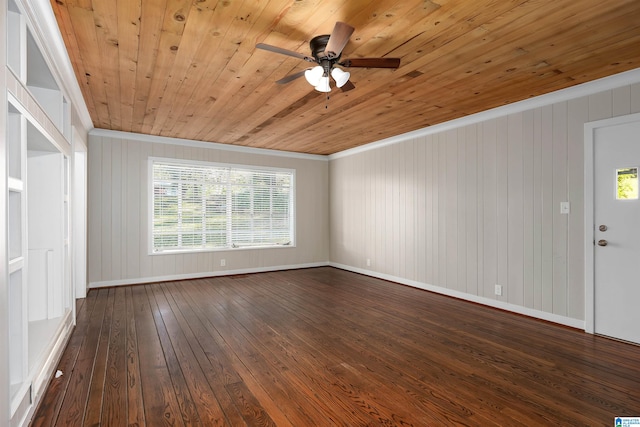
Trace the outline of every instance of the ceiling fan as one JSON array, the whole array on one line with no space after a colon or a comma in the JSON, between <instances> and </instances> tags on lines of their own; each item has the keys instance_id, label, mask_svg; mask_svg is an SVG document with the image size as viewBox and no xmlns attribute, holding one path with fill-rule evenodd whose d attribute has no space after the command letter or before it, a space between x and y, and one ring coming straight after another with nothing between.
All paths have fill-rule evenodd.
<instances>
[{"instance_id":1,"label":"ceiling fan","mask_svg":"<svg viewBox=\"0 0 640 427\"><path fill-rule=\"evenodd\" d=\"M333 77L337 87L345 91L356 88L349 80L351 74L335 66L339 65L346 68L354 67L367 68L390 68L397 69L400 64L400 58L357 58L341 60L342 51L348 42L351 35L354 31L354 27L338 21L330 35L319 35L310 40L311 57L293 51L262 43L256 44L257 48L302 59L308 62L319 64L314 67L286 76L275 83L284 84L303 76L317 90L321 92L331 92L329 76Z\"/></svg>"}]
</instances>

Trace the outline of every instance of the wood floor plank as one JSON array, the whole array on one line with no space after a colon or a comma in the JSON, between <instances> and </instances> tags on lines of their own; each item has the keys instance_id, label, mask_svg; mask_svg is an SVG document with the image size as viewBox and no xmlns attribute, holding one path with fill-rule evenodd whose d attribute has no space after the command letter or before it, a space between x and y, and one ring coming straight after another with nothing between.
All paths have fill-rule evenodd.
<instances>
[{"instance_id":1,"label":"wood floor plank","mask_svg":"<svg viewBox=\"0 0 640 427\"><path fill-rule=\"evenodd\" d=\"M215 393L207 381L201 381L205 376L194 353L198 348L188 341L185 335L189 333L188 326L184 329L178 321L177 317L181 316L180 312L173 309L164 293L162 285L148 288L153 294L166 330L166 338L163 332L161 339L170 339L169 343L163 342L163 348L172 347L176 366L178 366L187 392L191 399L193 410L197 415L198 423L205 426L220 426L226 424L225 417L217 402Z\"/></svg>"},{"instance_id":2,"label":"wood floor plank","mask_svg":"<svg viewBox=\"0 0 640 427\"><path fill-rule=\"evenodd\" d=\"M242 312L249 316L246 321L255 326L255 339L270 344L270 351L284 366L290 366L292 362L298 363L305 376L310 373L323 379L325 383L330 385L328 392L332 395L337 394L348 397L352 404L362 409L381 424L397 423L404 424L404 420L410 417L407 411L390 410L385 403L394 399L401 400L405 397L384 383L367 381L368 376L363 376L347 363L337 350L344 345L327 347L323 342L317 343L312 339L314 332L306 333L312 326L299 317L293 325L287 321L283 323L279 320L289 318L292 313L279 312L280 306L272 304L262 304L258 307L252 307L248 301L255 295L247 294L243 301L238 300ZM321 356L328 362L321 371L303 355L306 353ZM426 424L445 421L430 418L419 420ZM260 311L254 317L250 314L256 311ZM323 331L317 330L317 334L321 335ZM296 331L305 330L300 335ZM281 331L277 334L272 333L276 330Z\"/></svg>"},{"instance_id":3,"label":"wood floor plank","mask_svg":"<svg viewBox=\"0 0 640 427\"><path fill-rule=\"evenodd\" d=\"M178 282L169 289L167 284L162 284L168 301L176 314L176 318L180 325L198 362L204 376L215 395L215 399L230 425L243 425L244 421L242 415L227 392L225 385L242 381L240 377L233 367L233 363L226 354L223 348L217 344L216 336L212 336L197 316L193 306L182 297L181 290L184 286L183 282Z\"/></svg>"},{"instance_id":4,"label":"wood floor plank","mask_svg":"<svg viewBox=\"0 0 640 427\"><path fill-rule=\"evenodd\" d=\"M140 375L140 356L138 344L135 320L135 314L131 287L125 287L125 293L126 327L126 388L125 392L127 399L127 426L133 426L142 427L146 426L144 411L144 405Z\"/></svg>"},{"instance_id":5,"label":"wood floor plank","mask_svg":"<svg viewBox=\"0 0 640 427\"><path fill-rule=\"evenodd\" d=\"M115 296L115 289L106 289L103 291L108 292L106 306L98 341L98 345L90 372L91 377L91 381L88 394L88 400L83 421L83 425L88 427L93 426L100 425L101 416L103 411L103 398L105 395L105 385L107 358L110 348L110 339Z\"/></svg>"},{"instance_id":6,"label":"wood floor plank","mask_svg":"<svg viewBox=\"0 0 640 427\"><path fill-rule=\"evenodd\" d=\"M393 361L394 354L388 354L384 361L377 361L375 355L381 351L380 347L368 348L358 343L367 343L369 339L361 336L357 329L352 336L349 332L349 325L333 325L328 331L336 331L328 343L324 340L317 340L316 337L326 336L328 328L317 329L313 326L319 318L326 318L327 313L310 311L308 306L297 311L309 319L302 330L298 321L289 331L300 331L299 336L302 342L297 343L292 338L290 346L297 347L310 346L311 351L322 353L327 359L334 359L332 365L327 368L336 379L341 379L336 384L347 394L358 397L356 390L349 390L347 384L363 383L358 388L364 390L374 390L382 396L374 396L371 392L369 397L378 401L377 405L384 405L386 400L405 400L408 394L414 396L420 395L424 390L413 388L401 378L411 376L410 373L402 373L397 368L402 365L402 360ZM419 418L421 410L428 407L429 411L420 420L424 424L462 423L474 414L461 406L449 403L455 400L453 396L449 399L441 395L439 400L444 403L444 407L438 410L438 405L433 402L422 401L423 405L413 405L411 418ZM377 383L362 381L363 377L378 376L378 372L384 372ZM474 421L491 426L490 420L476 416ZM370 352L372 356L363 363L360 356L366 352ZM389 417L397 422L401 421L401 414L395 413ZM383 414L377 414L379 421L384 423ZM385 328L385 334L394 333L389 328ZM386 369L391 365L395 366L391 372ZM357 308L351 308L358 317ZM268 310L278 310L275 306ZM394 352L399 349L394 346ZM361 370L367 373L363 376ZM389 381L391 377L395 381ZM280 318L285 316L275 316Z\"/></svg>"},{"instance_id":7,"label":"wood floor plank","mask_svg":"<svg viewBox=\"0 0 640 427\"><path fill-rule=\"evenodd\" d=\"M76 321L77 325L74 329L56 369L62 372L62 376L57 378L53 377L48 386L47 390L40 403L38 410L33 419L31 425L37 427L53 426L57 420L68 387L71 379L71 374L79 355L82 344L86 338L90 323L89 320L93 314L97 299L97 292L90 292L85 299L77 300L77 308Z\"/></svg>"},{"instance_id":8,"label":"wood floor plank","mask_svg":"<svg viewBox=\"0 0 640 427\"><path fill-rule=\"evenodd\" d=\"M53 381L31 425L77 425L78 420L102 426L223 425L237 426L378 425L464 425L468 426L539 425L611 425L612 417L640 415L640 347L585 333L581 331L329 267L162 283L92 291L78 310L78 323L59 366L66 368L64 379Z\"/></svg>"},{"instance_id":9,"label":"wood floor plank","mask_svg":"<svg viewBox=\"0 0 640 427\"><path fill-rule=\"evenodd\" d=\"M216 306L214 298L212 304L200 307L198 314L200 319L218 346L225 349L232 363L231 368L226 371L232 373L231 380L227 380L223 386L233 400L234 389L233 385L240 382L245 382L261 405L277 425L287 426L291 422L274 399L272 394L274 382L269 382L267 387L256 376L255 372L273 374L271 367L263 364L253 344L245 340L239 330L233 326L233 318L224 316L224 310ZM208 285L201 286L191 283L185 283L189 287L190 301L196 306L198 300L213 298L207 291ZM242 415L245 411L243 402L234 401L234 405L237 412ZM298 418L294 416L294 421Z\"/></svg>"},{"instance_id":10,"label":"wood floor plank","mask_svg":"<svg viewBox=\"0 0 640 427\"><path fill-rule=\"evenodd\" d=\"M109 289L102 289L97 292L97 302L90 319L86 336L82 344L77 360L70 374L69 385L65 391L64 400L58 417L55 423L56 426L64 426L75 427L83 425L90 390L93 384L92 380L95 361L98 354L98 348L102 331L104 317L107 310Z\"/></svg>"},{"instance_id":11,"label":"wood floor plank","mask_svg":"<svg viewBox=\"0 0 640 427\"><path fill-rule=\"evenodd\" d=\"M185 426L203 426L190 391L187 385L182 367L176 354L176 350L173 346L163 319L160 306L158 307L153 288L158 286L145 286L149 302L165 360L170 382L166 383L173 386L173 392L177 401Z\"/></svg>"},{"instance_id":12,"label":"wood floor plank","mask_svg":"<svg viewBox=\"0 0 640 427\"><path fill-rule=\"evenodd\" d=\"M144 286L137 286L132 289L132 297L133 301L136 331L140 363L140 380L142 392L145 421L147 426L184 426L181 410L176 397L162 346L146 290Z\"/></svg>"},{"instance_id":13,"label":"wood floor plank","mask_svg":"<svg viewBox=\"0 0 640 427\"><path fill-rule=\"evenodd\" d=\"M127 396L127 386L126 343L127 337L125 288L115 288L114 293L114 306L111 325L105 375L104 392L100 425L115 426L125 425L128 417Z\"/></svg>"}]
</instances>

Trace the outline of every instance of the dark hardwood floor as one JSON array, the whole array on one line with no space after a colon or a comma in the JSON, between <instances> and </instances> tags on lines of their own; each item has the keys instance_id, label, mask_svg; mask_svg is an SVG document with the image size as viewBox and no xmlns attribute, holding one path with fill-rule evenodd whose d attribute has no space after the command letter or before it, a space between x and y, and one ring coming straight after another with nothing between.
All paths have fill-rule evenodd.
<instances>
[{"instance_id":1,"label":"dark hardwood floor","mask_svg":"<svg viewBox=\"0 0 640 427\"><path fill-rule=\"evenodd\" d=\"M457 425L480 426L612 426L614 416L640 416L640 347L400 285L327 267L321 268L94 290L78 306L78 323L58 368L64 375L52 380L31 425L36 426L218 426L368 426L389 425L440 426Z\"/></svg>"}]
</instances>

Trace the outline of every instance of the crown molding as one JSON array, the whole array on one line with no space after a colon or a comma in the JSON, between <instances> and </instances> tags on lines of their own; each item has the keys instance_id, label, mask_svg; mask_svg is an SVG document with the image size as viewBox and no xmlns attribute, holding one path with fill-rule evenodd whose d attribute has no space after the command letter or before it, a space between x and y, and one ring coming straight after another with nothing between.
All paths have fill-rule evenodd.
<instances>
[{"instance_id":1,"label":"crown molding","mask_svg":"<svg viewBox=\"0 0 640 427\"><path fill-rule=\"evenodd\" d=\"M152 143L168 144L201 148L212 149L258 155L321 161L328 161L328 156L276 150L235 145L184 139L144 134L94 128L89 133L90 136L134 140Z\"/></svg>"}]
</instances>

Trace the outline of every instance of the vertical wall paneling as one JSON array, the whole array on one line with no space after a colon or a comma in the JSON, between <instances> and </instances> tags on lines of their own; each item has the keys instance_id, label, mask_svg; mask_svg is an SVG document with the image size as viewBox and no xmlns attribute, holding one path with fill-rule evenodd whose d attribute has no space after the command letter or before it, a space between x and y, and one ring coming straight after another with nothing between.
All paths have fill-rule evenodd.
<instances>
[{"instance_id":1,"label":"vertical wall paneling","mask_svg":"<svg viewBox=\"0 0 640 427\"><path fill-rule=\"evenodd\" d=\"M423 220L425 225L423 238L425 242L425 264L424 283L435 283L434 270L435 270L434 263L434 246L433 237L435 234L433 230L434 204L434 196L435 186L433 178L434 173L433 160L433 153L434 149L432 135L423 137L423 141L425 148L424 166L425 172L424 190L425 194L425 211Z\"/></svg>"},{"instance_id":2,"label":"vertical wall paneling","mask_svg":"<svg viewBox=\"0 0 640 427\"><path fill-rule=\"evenodd\" d=\"M560 213L560 204L567 201L568 192L567 187L567 179L568 175L567 166L567 101L553 105L552 137L553 141L553 210L553 300L553 312L562 315L567 315L567 242L568 216Z\"/></svg>"},{"instance_id":3,"label":"vertical wall paneling","mask_svg":"<svg viewBox=\"0 0 640 427\"><path fill-rule=\"evenodd\" d=\"M483 175L483 210L484 224L483 222L484 235L482 251L484 256L484 271L483 290L481 296L489 297L493 297L494 293L494 285L497 284L497 204L496 189L497 183L496 146L496 120L491 120L482 124Z\"/></svg>"},{"instance_id":4,"label":"vertical wall paneling","mask_svg":"<svg viewBox=\"0 0 640 427\"><path fill-rule=\"evenodd\" d=\"M382 244L383 251L380 258L385 273L393 274L393 269L395 252L388 252L387 248L393 247L393 238L394 234L393 223L394 184L393 179L393 173L394 169L393 165L392 148L385 148L383 156L384 172L383 174L385 194L384 215L384 221L382 225Z\"/></svg>"},{"instance_id":5,"label":"vertical wall paneling","mask_svg":"<svg viewBox=\"0 0 640 427\"><path fill-rule=\"evenodd\" d=\"M335 247L331 254L331 262L367 270L407 282L421 284L455 295L469 295L502 307L506 305L554 315L564 319L584 320L584 236L583 127L586 122L640 111L640 82L565 101L560 101L446 130L427 132L420 136L331 159L330 177L332 184L329 194L331 215L330 240ZM570 202L570 214L560 213L561 202ZM495 295L495 284L502 285L502 296ZM361 198L354 191L364 194Z\"/></svg>"},{"instance_id":6,"label":"vertical wall paneling","mask_svg":"<svg viewBox=\"0 0 640 427\"><path fill-rule=\"evenodd\" d=\"M507 198L507 279L506 283L508 287L507 293L508 301L513 304L524 305L524 199L523 191L524 187L523 133L523 113L508 115L507 144L507 190L506 194Z\"/></svg>"},{"instance_id":7,"label":"vertical wall paneling","mask_svg":"<svg viewBox=\"0 0 640 427\"><path fill-rule=\"evenodd\" d=\"M90 191L90 194L94 194L101 198L101 204L102 220L99 226L101 226L101 242L102 242L100 254L102 261L100 277L112 277L113 271L111 259L112 257L112 223L111 214L112 216L111 203L112 183L111 176L111 154L112 144L106 143L100 146L102 164L100 186L98 191ZM89 170L92 174L93 165L89 165Z\"/></svg>"},{"instance_id":8,"label":"vertical wall paneling","mask_svg":"<svg viewBox=\"0 0 640 427\"><path fill-rule=\"evenodd\" d=\"M375 241L374 252L374 256L371 267L379 271L383 271L384 244L383 239L384 233L385 215L386 207L380 205L380 201L371 201L376 204L375 208L374 227ZM372 198L379 198L380 194L385 194L385 188L386 182L384 164L382 160L384 159L384 150L374 150L373 168L374 181ZM334 188L332 188L329 194L333 194ZM336 191L340 192L340 188L335 188Z\"/></svg>"},{"instance_id":9,"label":"vertical wall paneling","mask_svg":"<svg viewBox=\"0 0 640 427\"><path fill-rule=\"evenodd\" d=\"M416 274L415 280L419 282L425 282L426 256L426 229L425 225L426 219L426 196L424 186L426 173L425 160L426 147L422 139L415 140L414 149L413 167L415 172L415 183L414 187L415 201L415 246Z\"/></svg>"},{"instance_id":10,"label":"vertical wall paneling","mask_svg":"<svg viewBox=\"0 0 640 427\"><path fill-rule=\"evenodd\" d=\"M473 230L475 230L476 238L475 248L470 249L477 255L474 259L476 271L470 274L474 274L472 290L468 288L467 292L473 295L482 295L482 291L484 270L484 254L482 247L484 240L484 232L483 225L484 221L483 198L482 189L484 184L483 179L482 158L483 160L483 145L481 141L480 125L473 125L470 127L471 131L471 135L468 140L468 144L475 146L475 156L471 158L475 168L475 180L472 184L473 197L475 200L475 206L469 210L470 223L473 223ZM472 217L475 213L475 218Z\"/></svg>"},{"instance_id":11,"label":"vertical wall paneling","mask_svg":"<svg viewBox=\"0 0 640 427\"><path fill-rule=\"evenodd\" d=\"M624 86L612 90L612 116L618 116L627 115L631 113L631 90L630 86Z\"/></svg>"},{"instance_id":12,"label":"vertical wall paneling","mask_svg":"<svg viewBox=\"0 0 640 427\"><path fill-rule=\"evenodd\" d=\"M133 144L139 144L140 150L138 160L133 167L137 164L140 169L140 180L139 184L135 190L136 194L140 201L139 231L140 235L138 253L140 254L139 273L128 277L151 277L153 274L153 257L147 256L149 250L150 240L149 232L145 224L147 224L149 213L149 200L147 196L147 190L149 183L148 162L147 157L149 152L153 151L153 144L148 142L134 141Z\"/></svg>"},{"instance_id":13,"label":"vertical wall paneling","mask_svg":"<svg viewBox=\"0 0 640 427\"><path fill-rule=\"evenodd\" d=\"M462 138L462 142L466 155L464 167L465 171L463 184L466 190L466 196L463 202L465 207L462 218L465 223L466 235L464 248L466 261L466 272L463 272L464 276L464 286L460 287L461 291L475 295L477 294L478 276L478 215L477 208L478 204L477 173L477 166L478 150L475 125L470 125L465 127L465 132Z\"/></svg>"},{"instance_id":14,"label":"vertical wall paneling","mask_svg":"<svg viewBox=\"0 0 640 427\"><path fill-rule=\"evenodd\" d=\"M338 175L348 173L349 197L345 196L342 201L332 200L333 205L341 210L332 212L332 223L351 225L340 229L343 236L329 248L329 162L322 158L287 157L216 149L195 143L183 144L126 133L100 131L89 136L89 283L91 287L217 274L224 271L250 271L327 263L331 249L336 257L348 259L349 264L362 263L365 244L356 237L366 233L365 223L358 218L365 215L363 187L368 166L362 159L352 171L337 162L332 166ZM159 157L288 168L296 170L296 246L276 249L241 250L149 255L149 157ZM226 266L219 265L222 258L226 259Z\"/></svg>"},{"instance_id":15,"label":"vertical wall paneling","mask_svg":"<svg viewBox=\"0 0 640 427\"><path fill-rule=\"evenodd\" d=\"M110 198L109 202L111 221L111 271L110 276L119 278L122 274L122 260L121 255L123 251L122 243L123 243L126 231L123 227L124 225L121 220L121 212L127 207L122 205L123 182L122 171L122 144L111 144L111 190L108 196Z\"/></svg>"},{"instance_id":16,"label":"vertical wall paneling","mask_svg":"<svg viewBox=\"0 0 640 427\"><path fill-rule=\"evenodd\" d=\"M543 161L542 150L542 109L538 108L533 111L533 215L533 289L530 291L533 296L533 308L537 310L542 310L542 251L542 214L543 210L542 183L543 170L542 165Z\"/></svg>"},{"instance_id":17,"label":"vertical wall paneling","mask_svg":"<svg viewBox=\"0 0 640 427\"><path fill-rule=\"evenodd\" d=\"M415 260L417 231L415 219L417 212L417 200L415 192L415 184L417 177L414 161L416 153L416 141L411 141L407 146L407 151L405 155L406 161L406 174L404 183L406 204L405 209L404 233L406 237L405 251L402 258L406 260L405 269L405 276L412 280L416 280L416 258Z\"/></svg>"},{"instance_id":18,"label":"vertical wall paneling","mask_svg":"<svg viewBox=\"0 0 640 427\"><path fill-rule=\"evenodd\" d=\"M553 151L552 128L553 124L552 115L552 106L541 107L540 124L541 148L542 158L540 166L541 168L541 209L542 213L541 220L541 270L540 295L541 303L540 310L548 312L553 312L553 259L554 255L553 240L553 216L554 212L553 195L553 177L552 169L554 152Z\"/></svg>"},{"instance_id":19,"label":"vertical wall paneling","mask_svg":"<svg viewBox=\"0 0 640 427\"><path fill-rule=\"evenodd\" d=\"M447 246L449 244L447 235L449 223L452 219L448 215L449 184L447 180L447 174L451 167L448 163L447 137L449 133L445 132L436 136L439 156L438 159L438 186L443 190L438 192L438 281L439 285L446 288L449 287L448 279L447 275L448 271Z\"/></svg>"},{"instance_id":20,"label":"vertical wall paneling","mask_svg":"<svg viewBox=\"0 0 640 427\"><path fill-rule=\"evenodd\" d=\"M497 232L496 236L497 244L497 283L502 286L503 291L503 295L497 298L501 300L508 300L509 296L510 286L508 274L509 266L508 227L509 216L508 218L509 201L508 196L509 166L508 162L509 148L508 132L509 116L497 118L496 153L496 209L497 215L496 219L497 227Z\"/></svg>"},{"instance_id":21,"label":"vertical wall paneling","mask_svg":"<svg viewBox=\"0 0 640 427\"><path fill-rule=\"evenodd\" d=\"M142 210L141 204L147 202L140 196L139 189L144 169L140 157L140 144L135 142L129 141L123 153L131 164L127 171L127 182L131 183L124 193L126 197L126 204L125 217L124 221L127 227L127 232L125 236L127 249L126 262L124 270L126 277L134 277L140 273L139 269L140 261L140 253L146 245L144 240L141 240L140 229Z\"/></svg>"},{"instance_id":22,"label":"vertical wall paneling","mask_svg":"<svg viewBox=\"0 0 640 427\"><path fill-rule=\"evenodd\" d=\"M94 194L91 195L89 190L87 193L88 200L87 209L87 215L91 220L88 224L88 233L87 248L88 254L100 254L102 250L102 240L101 235L102 229L101 225L103 221L101 205L102 197ZM92 150L88 150L88 165L94 165L87 177L88 190L98 188L101 188L102 175L101 146L97 146ZM87 256L87 271L98 272L98 276L102 276L102 258L95 256ZM93 224L94 228L90 229Z\"/></svg>"},{"instance_id":23,"label":"vertical wall paneling","mask_svg":"<svg viewBox=\"0 0 640 427\"><path fill-rule=\"evenodd\" d=\"M630 112L631 114L640 112L640 83L630 85Z\"/></svg>"},{"instance_id":24,"label":"vertical wall paneling","mask_svg":"<svg viewBox=\"0 0 640 427\"><path fill-rule=\"evenodd\" d=\"M457 210L458 212L458 194L460 190L458 183L458 162L459 158L457 132L455 129L444 134L443 150L446 154L446 168L444 178L444 182L446 187L445 214L447 218L444 241L445 245L444 260L443 264L446 269L446 279L445 286L451 289L458 289L459 282L458 277L458 268L464 268L461 262L458 251L458 236L461 231L459 228Z\"/></svg>"},{"instance_id":25,"label":"vertical wall paneling","mask_svg":"<svg viewBox=\"0 0 640 427\"><path fill-rule=\"evenodd\" d=\"M571 211L568 217L567 278L567 316L574 318L584 319L585 299L584 254L584 215L580 215L580 207L584 206L584 133L583 124L588 121L588 103L583 99L568 100L568 132L567 136L568 142L568 162L567 166L568 172L568 200L571 204Z\"/></svg>"},{"instance_id":26,"label":"vertical wall paneling","mask_svg":"<svg viewBox=\"0 0 640 427\"><path fill-rule=\"evenodd\" d=\"M530 109L522 114L522 161L522 265L523 272L522 285L522 303L525 307L534 308L534 293L535 245L535 226L536 222L535 209L535 158L534 154L535 150L534 139L534 114Z\"/></svg>"},{"instance_id":27,"label":"vertical wall paneling","mask_svg":"<svg viewBox=\"0 0 640 427\"><path fill-rule=\"evenodd\" d=\"M457 169L456 214L457 218L457 241L456 248L458 263L456 270L456 290L463 292L467 292L467 271L471 270L468 265L467 250L468 235L470 231L467 227L466 214L468 208L467 203L467 198L470 190L467 185L467 181L466 177L468 172L467 163L467 159L468 155L466 141L467 128L459 128L456 133Z\"/></svg>"},{"instance_id":28,"label":"vertical wall paneling","mask_svg":"<svg viewBox=\"0 0 640 427\"><path fill-rule=\"evenodd\" d=\"M588 96L589 102L589 121L594 121L608 118L612 117L613 108L612 105L612 91L604 91L599 93Z\"/></svg>"},{"instance_id":29,"label":"vertical wall paneling","mask_svg":"<svg viewBox=\"0 0 640 427\"><path fill-rule=\"evenodd\" d=\"M400 214L405 209L401 205L400 179L401 163L401 156L404 146L397 149L389 149L390 158L392 162L392 173L391 177L392 185L391 192L392 190L392 216L391 227L392 231L391 242L391 246L398 249L393 252L391 274L401 277L401 269L400 265L401 259L401 238L400 225L401 221Z\"/></svg>"},{"instance_id":30,"label":"vertical wall paneling","mask_svg":"<svg viewBox=\"0 0 640 427\"><path fill-rule=\"evenodd\" d=\"M441 250L440 240L443 240L443 233L441 232L446 226L445 218L441 217L440 207L441 203L441 195L444 195L444 189L441 191L440 183L443 182L440 176L443 165L440 154L439 135L432 135L431 138L433 150L431 159L432 175L432 187L430 188L432 195L432 211L431 226L432 240L433 262L432 268L433 274L432 283L446 288L446 284L442 279L440 266Z\"/></svg>"}]
</instances>

